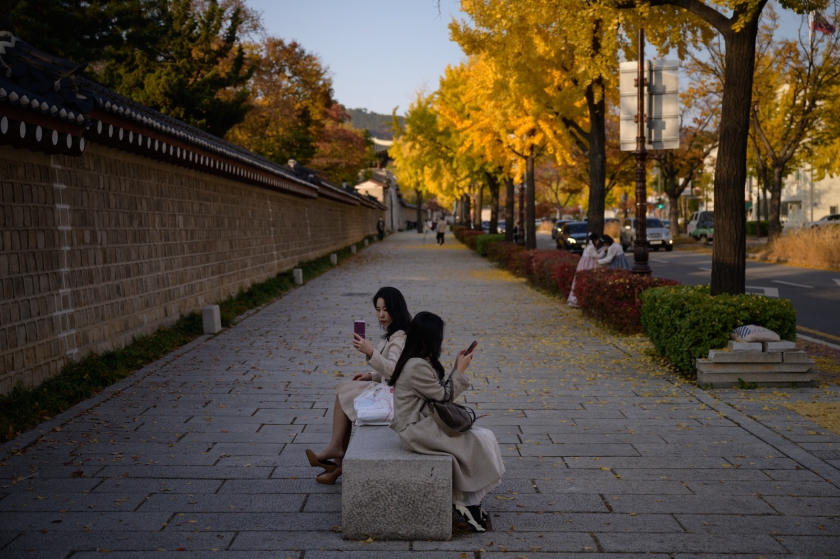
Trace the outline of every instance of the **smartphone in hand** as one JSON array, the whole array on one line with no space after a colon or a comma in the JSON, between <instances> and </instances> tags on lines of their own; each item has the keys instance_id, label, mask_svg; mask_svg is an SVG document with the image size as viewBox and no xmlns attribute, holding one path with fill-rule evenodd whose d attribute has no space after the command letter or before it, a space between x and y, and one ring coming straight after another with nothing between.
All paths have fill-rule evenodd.
<instances>
[{"instance_id":1,"label":"smartphone in hand","mask_svg":"<svg viewBox=\"0 0 840 559\"><path fill-rule=\"evenodd\" d=\"M471 354L477 345L477 341L475 340L474 340L467 349L464 353L465 356Z\"/></svg>"},{"instance_id":2,"label":"smartphone in hand","mask_svg":"<svg viewBox=\"0 0 840 559\"><path fill-rule=\"evenodd\" d=\"M365 328L366 324L364 320L354 320L354 334L358 335L363 339L365 339Z\"/></svg>"}]
</instances>

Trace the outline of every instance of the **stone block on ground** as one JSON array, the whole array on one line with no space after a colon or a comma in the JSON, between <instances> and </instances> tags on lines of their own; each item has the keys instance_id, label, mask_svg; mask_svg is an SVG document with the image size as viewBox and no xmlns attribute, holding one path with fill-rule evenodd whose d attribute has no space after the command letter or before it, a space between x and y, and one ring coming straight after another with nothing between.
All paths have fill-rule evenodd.
<instances>
[{"instance_id":1,"label":"stone block on ground","mask_svg":"<svg viewBox=\"0 0 840 559\"><path fill-rule=\"evenodd\" d=\"M775 342L762 342L763 350L765 352L782 352L795 350L795 342L787 341L779 341Z\"/></svg>"},{"instance_id":2,"label":"stone block on ground","mask_svg":"<svg viewBox=\"0 0 840 559\"><path fill-rule=\"evenodd\" d=\"M800 363L813 362L807 358L807 352L803 351L786 351L781 354L784 362L787 363ZM767 355L773 355L772 353Z\"/></svg>"},{"instance_id":3,"label":"stone block on ground","mask_svg":"<svg viewBox=\"0 0 840 559\"><path fill-rule=\"evenodd\" d=\"M355 255L357 252L357 248L355 244L353 245L351 245L350 250L351 254Z\"/></svg>"},{"instance_id":4,"label":"stone block on ground","mask_svg":"<svg viewBox=\"0 0 840 559\"><path fill-rule=\"evenodd\" d=\"M220 309L218 305L208 305L203 307L202 311L203 329L204 334L215 334L221 331L222 329L220 314Z\"/></svg>"},{"instance_id":5,"label":"stone block on ground","mask_svg":"<svg viewBox=\"0 0 840 559\"><path fill-rule=\"evenodd\" d=\"M715 362L705 359L697 359L697 382L701 385L712 385L717 388L736 386L739 384L739 379L747 383L754 383L760 386L770 386L795 383L800 384L809 383L813 381L815 373L811 368L815 363L809 359L798 363L775 362L767 363L725 363Z\"/></svg>"},{"instance_id":6,"label":"stone block on ground","mask_svg":"<svg viewBox=\"0 0 840 559\"><path fill-rule=\"evenodd\" d=\"M369 246L369 242L368 239L364 239L364 241L363 242L365 247Z\"/></svg>"},{"instance_id":7,"label":"stone block on ground","mask_svg":"<svg viewBox=\"0 0 840 559\"><path fill-rule=\"evenodd\" d=\"M372 536L375 540L449 540L452 536L452 457L415 454L402 448L398 434L386 426L363 426L356 430L343 461L342 490L342 536L346 539L365 539Z\"/></svg>"},{"instance_id":8,"label":"stone block on ground","mask_svg":"<svg viewBox=\"0 0 840 559\"><path fill-rule=\"evenodd\" d=\"M336 266L338 262L337 259L337 255L336 253L332 253L331 255L330 253L330 262L332 266Z\"/></svg>"},{"instance_id":9,"label":"stone block on ground","mask_svg":"<svg viewBox=\"0 0 840 559\"><path fill-rule=\"evenodd\" d=\"M293 270L294 283L297 285L302 285L303 283L303 273L302 269L298 268Z\"/></svg>"},{"instance_id":10,"label":"stone block on ground","mask_svg":"<svg viewBox=\"0 0 840 559\"><path fill-rule=\"evenodd\" d=\"M778 353L767 353L751 351L735 351L709 350L708 360L716 364L721 363L782 363L782 354Z\"/></svg>"},{"instance_id":11,"label":"stone block on ground","mask_svg":"<svg viewBox=\"0 0 840 559\"><path fill-rule=\"evenodd\" d=\"M762 343L758 342L738 342L730 340L728 343L728 347L729 351L747 351L762 352Z\"/></svg>"}]
</instances>

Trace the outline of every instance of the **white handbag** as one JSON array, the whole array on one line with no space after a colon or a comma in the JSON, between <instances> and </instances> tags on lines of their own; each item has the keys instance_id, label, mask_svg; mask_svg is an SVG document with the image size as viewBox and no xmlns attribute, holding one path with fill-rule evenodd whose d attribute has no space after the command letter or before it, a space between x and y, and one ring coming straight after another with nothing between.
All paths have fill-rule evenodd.
<instances>
[{"instance_id":1,"label":"white handbag","mask_svg":"<svg viewBox=\"0 0 840 559\"><path fill-rule=\"evenodd\" d=\"M359 426L364 425L390 425L394 415L393 396L393 388L384 383L373 384L366 389L354 399L354 408L356 412L357 418L355 425Z\"/></svg>"}]
</instances>

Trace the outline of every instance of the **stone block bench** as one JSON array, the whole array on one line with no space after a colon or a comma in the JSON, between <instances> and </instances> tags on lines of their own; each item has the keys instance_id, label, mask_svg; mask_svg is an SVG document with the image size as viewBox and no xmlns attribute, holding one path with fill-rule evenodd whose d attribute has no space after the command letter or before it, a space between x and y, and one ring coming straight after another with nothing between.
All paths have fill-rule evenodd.
<instances>
[{"instance_id":1,"label":"stone block bench","mask_svg":"<svg viewBox=\"0 0 840 559\"><path fill-rule=\"evenodd\" d=\"M386 426L363 426L356 429L343 462L342 487L342 536L347 539L408 540L449 540L452 534L452 465L450 456L436 456L416 454L402 448L398 434Z\"/></svg>"},{"instance_id":2,"label":"stone block bench","mask_svg":"<svg viewBox=\"0 0 840 559\"><path fill-rule=\"evenodd\" d=\"M747 343L730 341L727 350L711 350L707 359L696 359L697 379L699 385L711 385L716 388L720 388L737 386L739 378L746 383L754 383L761 386L775 386L812 383L815 374L812 368L815 362L809 359L804 351L796 351L794 342L783 341L779 342Z\"/></svg>"}]
</instances>

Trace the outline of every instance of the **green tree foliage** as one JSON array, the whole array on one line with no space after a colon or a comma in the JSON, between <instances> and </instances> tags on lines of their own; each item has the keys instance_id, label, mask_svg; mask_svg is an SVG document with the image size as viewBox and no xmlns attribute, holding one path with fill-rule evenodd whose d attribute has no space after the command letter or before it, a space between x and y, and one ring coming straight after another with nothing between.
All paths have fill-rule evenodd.
<instances>
[{"instance_id":1,"label":"green tree foliage","mask_svg":"<svg viewBox=\"0 0 840 559\"><path fill-rule=\"evenodd\" d=\"M101 76L104 82L123 95L221 137L233 126L243 120L250 109L248 83L254 71L254 64L247 59L244 47L239 40L238 32L243 20L239 7L225 8L215 0L208 1L203 7L194 6L192 0L160 0L159 9L155 11L161 26L161 33L154 45L147 49L128 46L115 52L114 62L106 64Z\"/></svg>"}]
</instances>

